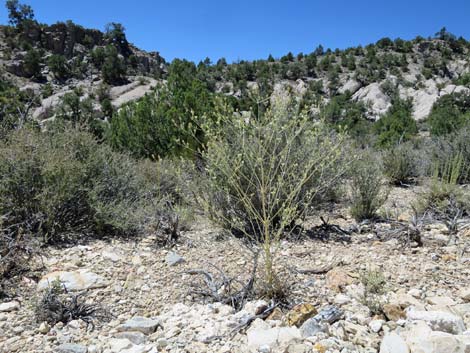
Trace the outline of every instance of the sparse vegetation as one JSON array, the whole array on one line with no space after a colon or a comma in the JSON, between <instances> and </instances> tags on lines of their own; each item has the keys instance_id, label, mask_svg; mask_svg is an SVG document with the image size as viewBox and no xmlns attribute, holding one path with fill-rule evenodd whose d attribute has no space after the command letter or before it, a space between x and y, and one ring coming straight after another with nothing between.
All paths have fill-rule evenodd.
<instances>
[{"instance_id":1,"label":"sparse vegetation","mask_svg":"<svg viewBox=\"0 0 470 353\"><path fill-rule=\"evenodd\" d=\"M366 152L358 162L354 166L351 178L350 194L351 208L351 215L358 221L375 218L377 210L381 207L388 197L388 192L383 184L383 169L379 159L374 156L370 152Z\"/></svg>"},{"instance_id":2,"label":"sparse vegetation","mask_svg":"<svg viewBox=\"0 0 470 353\"><path fill-rule=\"evenodd\" d=\"M389 180L391 184L398 186L408 186L414 182L415 178L419 176L419 173L416 153L412 145L407 143L404 143L390 148L383 153L383 159L384 174Z\"/></svg>"},{"instance_id":3,"label":"sparse vegetation","mask_svg":"<svg viewBox=\"0 0 470 353\"><path fill-rule=\"evenodd\" d=\"M18 236L21 232L34 235L46 243L79 240L89 236L109 235L114 233L130 235L153 220L162 208L168 211L168 205L175 204L170 195L175 195L176 191L164 188L168 185L157 183L155 165L135 162L126 155L112 152L108 146L99 145L89 133L68 130L44 133L28 130L18 131L0 146L0 173L2 182L0 186L0 208L2 214L8 215L4 222L5 227L17 227ZM152 173L146 172L146 168L154 168Z\"/></svg>"},{"instance_id":4,"label":"sparse vegetation","mask_svg":"<svg viewBox=\"0 0 470 353\"><path fill-rule=\"evenodd\" d=\"M93 331L96 321L103 322L109 321L112 317L111 313L98 304L90 304L86 302L86 294L83 293L75 295L67 293L66 289L61 285L60 281L55 281L49 288L44 291L41 298L38 298L35 304L35 309L36 321L40 323L45 322L52 326L58 323L66 324L73 320L83 320Z\"/></svg>"},{"instance_id":5,"label":"sparse vegetation","mask_svg":"<svg viewBox=\"0 0 470 353\"><path fill-rule=\"evenodd\" d=\"M78 352L140 347L172 351L184 347L188 351L240 351L229 339L237 335L237 344L269 326L267 337L297 336L296 329L311 329L325 337L285 346L281 351L379 350L379 340L393 332L406 333L410 320L397 321L405 316L404 303L426 300L425 309L432 309L432 301L461 305L469 296L449 300L466 281L470 227L470 104L468 62L470 43L442 29L433 37L408 40L383 38L370 45L333 50L319 45L312 53L292 53L264 60L212 61L209 57L197 63L178 58L168 63L156 52L144 52L128 41L123 24L110 22L103 31L84 28L70 21L47 24L36 22L31 6L7 0L10 26L0 26L0 298L11 301L1 306L0 351L20 351L25 341L41 351L59 351L61 342L79 342L79 329L112 318L101 303L111 304L118 316L103 333L86 337L87 347L72 346ZM133 324L145 322L142 332L123 331L125 310L132 310ZM60 278L34 300L33 290L51 278ZM164 314L170 303L181 322ZM74 293L67 293L68 280L79 282ZM39 327L33 329L23 315L35 317ZM211 303L209 307L189 304L190 300ZM244 331L257 318L257 328ZM10 324L9 319L22 316Z\"/></svg>"},{"instance_id":6,"label":"sparse vegetation","mask_svg":"<svg viewBox=\"0 0 470 353\"><path fill-rule=\"evenodd\" d=\"M280 103L263 115L249 121L234 117L222 117L221 123L224 129L211 130L207 149L202 156L205 161L206 182L199 195L199 201L212 219L234 234L244 236L249 240L260 244L264 258L265 279L271 296L275 296L279 286L274 267L276 252L280 239L311 212L315 202L340 180L347 168L343 161L343 150L344 136L330 134L322 124L313 125L304 113L298 113L284 102Z\"/></svg>"},{"instance_id":7,"label":"sparse vegetation","mask_svg":"<svg viewBox=\"0 0 470 353\"><path fill-rule=\"evenodd\" d=\"M383 306L383 300L381 296L385 293L386 289L386 285L387 281L382 271L378 269L369 269L362 272L360 276L361 283L364 287L364 293L362 299L362 303L369 308L370 312L374 315L378 315L382 314Z\"/></svg>"}]
</instances>

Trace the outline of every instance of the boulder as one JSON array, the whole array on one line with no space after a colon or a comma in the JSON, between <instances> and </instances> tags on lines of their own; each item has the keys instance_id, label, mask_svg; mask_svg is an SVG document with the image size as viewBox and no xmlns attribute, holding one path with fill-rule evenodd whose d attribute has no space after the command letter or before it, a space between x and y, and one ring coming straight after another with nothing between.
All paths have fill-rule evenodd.
<instances>
[{"instance_id":1,"label":"boulder","mask_svg":"<svg viewBox=\"0 0 470 353\"><path fill-rule=\"evenodd\" d=\"M452 334L460 334L465 331L465 326L462 319L457 316L447 312L435 311L430 311L408 310L406 314L406 318L410 321L421 321L425 322L429 325L431 329L436 331L440 331Z\"/></svg>"},{"instance_id":2,"label":"boulder","mask_svg":"<svg viewBox=\"0 0 470 353\"><path fill-rule=\"evenodd\" d=\"M372 332L377 333L381 330L384 323L384 320L371 320L368 325L369 327Z\"/></svg>"},{"instance_id":3,"label":"boulder","mask_svg":"<svg viewBox=\"0 0 470 353\"><path fill-rule=\"evenodd\" d=\"M365 87L360 88L352 97L353 100L362 102L367 104L368 102L371 106L371 117L375 120L379 120L380 116L387 112L387 111L391 106L391 100L381 89L379 83L373 83Z\"/></svg>"},{"instance_id":4,"label":"boulder","mask_svg":"<svg viewBox=\"0 0 470 353\"><path fill-rule=\"evenodd\" d=\"M467 353L465 345L466 345L464 336L457 336L444 332L436 331L432 331L430 327L423 322L419 322L408 328L406 332L402 333L409 348L412 353Z\"/></svg>"},{"instance_id":5,"label":"boulder","mask_svg":"<svg viewBox=\"0 0 470 353\"><path fill-rule=\"evenodd\" d=\"M131 341L125 338L113 338L108 341L111 352L115 353L119 353L130 348L132 348L133 344Z\"/></svg>"},{"instance_id":6,"label":"boulder","mask_svg":"<svg viewBox=\"0 0 470 353\"><path fill-rule=\"evenodd\" d=\"M113 251L108 251L106 250L102 252L102 257L113 262L117 262L121 260L122 260L122 255L119 254Z\"/></svg>"},{"instance_id":7,"label":"boulder","mask_svg":"<svg viewBox=\"0 0 470 353\"><path fill-rule=\"evenodd\" d=\"M89 271L85 269L86 270L81 270L69 272L63 271L56 271L48 274L43 277L38 284L38 289L45 289L51 285L55 280L59 280L62 285L69 291L78 291L90 289L102 288L107 286L107 281L101 276Z\"/></svg>"},{"instance_id":8,"label":"boulder","mask_svg":"<svg viewBox=\"0 0 470 353\"><path fill-rule=\"evenodd\" d=\"M343 94L349 91L350 94L353 94L357 92L361 86L361 84L357 81L353 79L349 79L338 91L339 93Z\"/></svg>"},{"instance_id":9,"label":"boulder","mask_svg":"<svg viewBox=\"0 0 470 353\"><path fill-rule=\"evenodd\" d=\"M151 92L156 85L156 81L152 79L147 78L145 79L149 82L142 85L137 81L125 86L114 87L110 91L110 95L112 99L112 105L117 108L129 102L134 101L141 98L147 94Z\"/></svg>"}]
</instances>

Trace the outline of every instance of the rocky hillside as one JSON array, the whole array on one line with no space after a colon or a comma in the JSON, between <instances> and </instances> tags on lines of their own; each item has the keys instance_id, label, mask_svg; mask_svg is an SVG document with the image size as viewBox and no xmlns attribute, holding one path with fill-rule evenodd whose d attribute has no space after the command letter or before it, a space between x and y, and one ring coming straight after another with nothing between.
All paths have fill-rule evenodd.
<instances>
[{"instance_id":1,"label":"rocky hillside","mask_svg":"<svg viewBox=\"0 0 470 353\"><path fill-rule=\"evenodd\" d=\"M20 27L0 26L0 74L3 79L38 99L31 111L32 118L41 120L51 117L65 95L79 90L82 100L92 97L95 112L102 112L99 94L107 96L115 108L127 102L139 98L156 85L156 79L165 74L165 60L156 52L148 53L139 49L127 42L123 27L118 24L109 24L105 32L92 29L86 29L71 22L43 25L33 21L29 21Z\"/></svg>"},{"instance_id":2,"label":"rocky hillside","mask_svg":"<svg viewBox=\"0 0 470 353\"><path fill-rule=\"evenodd\" d=\"M468 58L469 44L464 38L457 38L443 30L431 38L418 37L411 41L384 39L364 47L349 48L344 50L324 50L321 46L309 54L299 54L295 56L290 53L278 60L271 59L252 62L241 62L224 68L222 60L209 70L213 75L209 75L220 92L227 92L242 97L245 86L262 94L268 92L279 94L287 90L313 104L317 111L330 100L336 96L348 93L350 101L364 103L367 107L367 117L376 120L391 107L393 95L397 93L403 99L411 99L413 104L413 117L417 120L423 120L428 116L434 103L442 96L456 92L469 92L467 78L470 67Z\"/></svg>"},{"instance_id":3,"label":"rocky hillside","mask_svg":"<svg viewBox=\"0 0 470 353\"><path fill-rule=\"evenodd\" d=\"M299 53L295 57L291 52L277 60L270 56L267 60L245 61L229 64L222 58L214 64L207 59L197 65L197 77L213 92L236 98L240 102L238 108L242 110L249 110L254 96L258 101L288 92L293 93L317 115L334 97L344 97L348 102L362 104L366 119L377 120L390 109L394 96L412 100L412 117L418 121L425 120L438 99L447 94L469 92L470 72L468 56L470 45L465 39L455 37L444 29L431 38L418 37L410 41L384 38L373 44L340 50L324 49L320 46L310 54ZM109 24L105 32L84 28L71 22L43 25L31 20L20 28L4 26L0 28L0 73L4 79L25 91L30 91L40 100L31 111L33 118L41 120L52 117L64 94L80 89L81 100L92 97L95 111L105 116L111 114L102 107L103 95L116 108L127 102L140 98L166 77L168 65L157 52L147 53L128 43L121 24Z\"/></svg>"}]
</instances>

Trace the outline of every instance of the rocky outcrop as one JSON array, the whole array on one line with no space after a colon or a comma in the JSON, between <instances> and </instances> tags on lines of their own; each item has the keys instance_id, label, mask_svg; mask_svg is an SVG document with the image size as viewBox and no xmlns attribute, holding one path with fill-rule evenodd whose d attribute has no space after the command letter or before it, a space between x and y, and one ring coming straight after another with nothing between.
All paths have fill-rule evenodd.
<instances>
[{"instance_id":1,"label":"rocky outcrop","mask_svg":"<svg viewBox=\"0 0 470 353\"><path fill-rule=\"evenodd\" d=\"M373 83L365 87L359 89L352 97L353 100L362 102L370 106L371 110L370 111L369 118L374 120L378 120L391 106L391 100L381 89L379 83Z\"/></svg>"},{"instance_id":2,"label":"rocky outcrop","mask_svg":"<svg viewBox=\"0 0 470 353\"><path fill-rule=\"evenodd\" d=\"M41 40L45 49L50 51L55 54L65 55L68 59L74 56L74 49L77 44L80 44L90 48L103 44L103 33L97 30L87 29L72 23L58 23L47 27L42 31Z\"/></svg>"}]
</instances>

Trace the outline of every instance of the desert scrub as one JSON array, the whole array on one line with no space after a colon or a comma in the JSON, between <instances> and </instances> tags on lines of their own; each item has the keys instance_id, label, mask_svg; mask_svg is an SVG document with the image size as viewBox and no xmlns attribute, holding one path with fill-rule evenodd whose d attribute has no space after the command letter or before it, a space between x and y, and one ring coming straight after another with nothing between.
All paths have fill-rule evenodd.
<instances>
[{"instance_id":1,"label":"desert scrub","mask_svg":"<svg viewBox=\"0 0 470 353\"><path fill-rule=\"evenodd\" d=\"M23 129L12 133L9 139L0 143L0 215L6 215L5 226L21 225L21 230L33 234L47 243L56 243L71 240L75 241L88 236L132 235L142 230L147 223L156 221L155 216L180 202L174 195L178 193L174 188L174 184L160 182L157 176L158 164L146 165L142 162L136 161L125 154L112 151L110 147L98 143L90 133L69 129L45 132Z\"/></svg>"},{"instance_id":2,"label":"desert scrub","mask_svg":"<svg viewBox=\"0 0 470 353\"><path fill-rule=\"evenodd\" d=\"M430 161L427 175L433 177L436 172L436 164L439 164L441 169L448 164L459 155L461 159L459 169L459 174L456 183L461 184L466 184L470 183L470 145L468 142L470 138L470 127L466 127L456 132L443 136L438 137L431 141L427 149L426 153L429 157Z\"/></svg>"},{"instance_id":3,"label":"desert scrub","mask_svg":"<svg viewBox=\"0 0 470 353\"><path fill-rule=\"evenodd\" d=\"M428 182L426 189L420 194L414 206L419 214L424 214L444 223L448 227L448 232L452 239L462 227L464 216L468 216L470 209L470 196L468 192L457 183L461 176L463 164L463 155L458 153L446 161L436 161L434 164L434 171L432 176Z\"/></svg>"},{"instance_id":4,"label":"desert scrub","mask_svg":"<svg viewBox=\"0 0 470 353\"><path fill-rule=\"evenodd\" d=\"M382 297L386 290L386 286L387 282L383 272L378 269L367 269L360 274L360 280L364 288L364 293L361 299L362 304L367 306L373 315L378 315L382 313L383 304Z\"/></svg>"},{"instance_id":5,"label":"desert scrub","mask_svg":"<svg viewBox=\"0 0 470 353\"><path fill-rule=\"evenodd\" d=\"M275 253L280 239L305 217L313 212L313 208L346 173L349 164L344 159L345 135L331 132L322 122L311 123L306 113L297 111L296 107L285 101L279 101L263 114L255 118L245 119L232 115L219 117L218 126L206 126L207 147L203 153L205 179L198 191L197 199L211 219L235 235L242 236L260 246L264 255L266 283L272 295L276 293L276 275L274 271Z\"/></svg>"},{"instance_id":6,"label":"desert scrub","mask_svg":"<svg viewBox=\"0 0 470 353\"><path fill-rule=\"evenodd\" d=\"M389 149L382 154L382 161L385 175L389 180L392 185L401 186L406 186L412 184L415 179L419 175L417 163L417 156L412 147L409 143L403 143Z\"/></svg>"},{"instance_id":7,"label":"desert scrub","mask_svg":"<svg viewBox=\"0 0 470 353\"><path fill-rule=\"evenodd\" d=\"M383 184L383 169L379 159L367 150L355 164L351 175L350 198L351 207L350 208L351 215L358 221L375 218L378 210L385 202L388 197L388 190Z\"/></svg>"}]
</instances>

